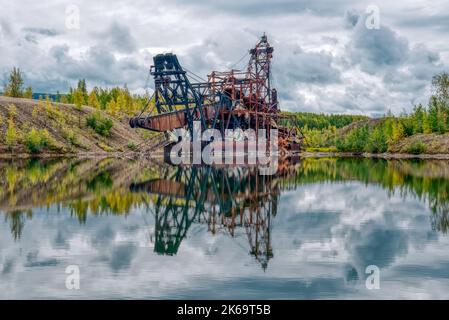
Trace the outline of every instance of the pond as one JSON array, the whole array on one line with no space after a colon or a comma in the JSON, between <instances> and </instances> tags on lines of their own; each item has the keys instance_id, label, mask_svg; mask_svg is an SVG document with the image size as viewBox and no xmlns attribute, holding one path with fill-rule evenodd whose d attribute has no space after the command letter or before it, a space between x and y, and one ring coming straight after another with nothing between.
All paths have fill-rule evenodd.
<instances>
[{"instance_id":1,"label":"pond","mask_svg":"<svg viewBox=\"0 0 449 320\"><path fill-rule=\"evenodd\" d=\"M0 161L0 299L33 298L264 299L348 299L445 298L449 297L449 239L447 234L449 223L449 161L392 160L348 158L305 158L296 163L284 163L273 176L262 176L252 167L176 167L154 160L98 159L39 159ZM79 278L79 286L69 287L66 282L74 267Z\"/></svg>"}]
</instances>

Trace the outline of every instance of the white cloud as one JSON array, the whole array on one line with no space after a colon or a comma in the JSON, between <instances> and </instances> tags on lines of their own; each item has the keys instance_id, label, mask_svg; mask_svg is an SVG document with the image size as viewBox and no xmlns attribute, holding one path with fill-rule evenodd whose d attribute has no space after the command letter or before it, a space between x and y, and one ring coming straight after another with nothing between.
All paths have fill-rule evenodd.
<instances>
[{"instance_id":1,"label":"white cloud","mask_svg":"<svg viewBox=\"0 0 449 320\"><path fill-rule=\"evenodd\" d=\"M449 32L449 21L443 13L449 10L448 3L437 2L430 8L422 1L398 3L387 1L378 1L382 28L378 31L364 28L364 12L368 3L351 0L317 2L313 1L211 1L206 3L197 1L136 1L131 5L125 1L108 2L104 1L79 1L80 17L80 30L65 29L65 7L72 3L47 0L45 6L32 1L12 2L3 5L0 14L0 74L6 74L13 65L21 67L27 76L27 82L38 91L65 91L81 77L86 78L89 86L100 85L107 86L128 84L131 90L142 92L153 55L162 51L171 51L178 54L183 65L203 78L212 70L229 68L257 41L257 37L265 31L275 48L273 70L281 102L281 108L301 111L359 113L378 115L390 109L395 112L410 110L414 102L427 102L431 75L447 69L449 62L449 44L445 40ZM59 60L53 55L59 50L62 55Z\"/></svg>"}]
</instances>

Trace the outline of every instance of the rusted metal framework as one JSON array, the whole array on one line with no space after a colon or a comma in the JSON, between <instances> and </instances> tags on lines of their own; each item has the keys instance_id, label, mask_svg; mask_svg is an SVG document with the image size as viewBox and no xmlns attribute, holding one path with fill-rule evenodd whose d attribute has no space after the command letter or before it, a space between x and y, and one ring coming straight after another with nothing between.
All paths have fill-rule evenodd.
<instances>
[{"instance_id":1,"label":"rusted metal framework","mask_svg":"<svg viewBox=\"0 0 449 320\"><path fill-rule=\"evenodd\" d=\"M255 167L226 167L222 168L207 166L196 166L190 167L180 166L167 168L160 178L130 185L130 190L134 192L141 192L154 195L152 208L155 220L154 235L154 249L158 254L173 255L177 253L183 240L187 235L189 228L194 224L205 224L212 234L224 233L236 239L247 238L249 245L249 252L261 265L264 270L273 256L270 233L272 217L276 217L280 191L290 186L281 182L284 176L294 173L297 168L290 165L272 176L260 176Z\"/></svg>"},{"instance_id":2,"label":"rusted metal framework","mask_svg":"<svg viewBox=\"0 0 449 320\"><path fill-rule=\"evenodd\" d=\"M274 50L264 34L254 47L249 52L250 57L246 70L214 71L209 74L206 82L195 82L190 80L189 73L182 68L176 56L172 54L161 54L154 57L154 64L151 68L151 73L154 77L155 82L154 105L157 113L150 112L146 115L140 115L130 120L131 127L139 127L154 131L165 132L178 128L187 127L192 133L193 129L193 121L200 121L203 129L214 128L221 130L223 136L226 129L254 129L258 138L259 129L265 129L266 137L270 137L272 129L278 129L278 140L281 151L292 152L299 151L302 143L302 136L295 127L281 125L287 117L280 113L276 89L271 86L271 62ZM290 118L290 123L295 122Z\"/></svg>"}]
</instances>

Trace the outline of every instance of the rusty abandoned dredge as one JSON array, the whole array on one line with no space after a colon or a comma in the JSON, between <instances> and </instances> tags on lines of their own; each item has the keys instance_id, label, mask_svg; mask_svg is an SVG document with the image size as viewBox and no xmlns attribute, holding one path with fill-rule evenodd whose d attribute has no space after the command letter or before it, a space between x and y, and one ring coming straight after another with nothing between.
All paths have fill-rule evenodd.
<instances>
[{"instance_id":1,"label":"rusty abandoned dredge","mask_svg":"<svg viewBox=\"0 0 449 320\"><path fill-rule=\"evenodd\" d=\"M219 130L223 138L227 129L253 129L257 138L262 128L269 142L272 129L277 129L278 139L278 149L282 155L290 155L299 152L303 138L297 128L286 126L287 121L294 122L293 118L280 113L276 89L271 86L271 61L274 49L268 42L265 33L254 48L248 51L250 58L246 70L214 71L209 74L207 82L193 82L200 77L183 69L180 64L176 55L169 53L156 55L150 70L155 82L155 89L153 94L139 116L130 119L130 126L134 128L138 127L157 132L164 132L166 139L160 146L164 146L168 152L174 143L169 141L167 133L175 129L186 128L193 138L194 122L198 121L201 125L201 130L212 128ZM154 101L153 109L144 116L150 101ZM243 144L247 147L245 140Z\"/></svg>"},{"instance_id":2,"label":"rusty abandoned dredge","mask_svg":"<svg viewBox=\"0 0 449 320\"><path fill-rule=\"evenodd\" d=\"M287 122L294 123L294 119L281 113L279 108L276 89L271 86L271 62L273 50L264 34L254 48L249 51L250 60L245 70L232 70L224 72L212 71L205 82L195 82L190 80L201 79L191 72L182 68L176 56L172 53L156 55L150 71L155 81L155 92L139 115L129 120L132 128L142 128L165 134L166 140L156 143L157 147L165 146L166 154L176 142L170 141L168 132L181 128L187 129L192 137L194 129L194 122L200 121L202 130L213 128L219 130L222 134L229 129L254 129L257 138L263 128L269 142L272 130L277 128L278 140L278 149L283 157L279 158L279 166L275 175L259 176L256 168L249 166L234 167L210 166L193 166L190 170L183 166L164 166L167 171L162 177L131 185L130 190L134 192L146 192L156 197L154 209L155 224L155 253L172 255L176 254L190 227L194 224L207 225L208 230L214 234L223 232L232 236L247 235L251 255L266 269L268 262L273 256L270 233L271 219L277 212L280 190L291 188L289 184L283 184L279 178L293 176L297 167L292 165L292 158L296 158L301 148L303 137L296 126L286 127ZM144 115L150 101L154 102L153 108ZM243 145L248 146L248 141L243 141Z\"/></svg>"}]
</instances>

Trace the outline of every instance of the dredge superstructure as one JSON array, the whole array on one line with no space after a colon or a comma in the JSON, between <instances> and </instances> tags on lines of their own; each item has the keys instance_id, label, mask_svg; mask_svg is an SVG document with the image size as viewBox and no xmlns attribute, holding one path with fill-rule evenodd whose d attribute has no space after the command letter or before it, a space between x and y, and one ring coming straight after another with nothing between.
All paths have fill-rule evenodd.
<instances>
[{"instance_id":1,"label":"dredge superstructure","mask_svg":"<svg viewBox=\"0 0 449 320\"><path fill-rule=\"evenodd\" d=\"M134 128L138 127L153 131L166 133L179 128L187 128L193 137L194 122L199 121L202 130L210 128L218 129L224 138L226 129L253 129L258 138L260 129L265 129L263 134L269 139L272 130L277 129L279 150L285 154L300 152L303 138L297 128L285 125L294 121L280 112L277 91L271 84L271 61L273 57L273 47L268 43L267 36L264 34L253 49L249 50L249 62L244 70L232 70L223 72L213 71L207 77L207 81L199 82L193 81L193 76L182 67L176 55L171 53L157 55L153 58L154 64L149 71L154 78L155 91L152 99L153 109L144 115L145 107L139 116L130 119L130 126Z\"/></svg>"}]
</instances>

